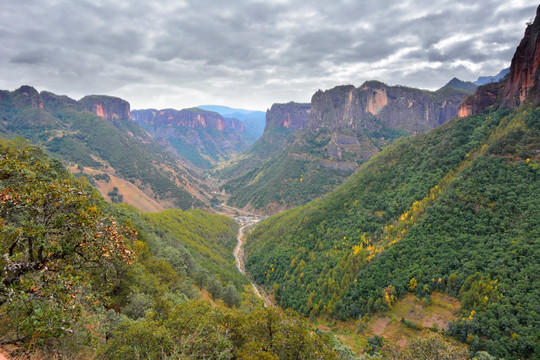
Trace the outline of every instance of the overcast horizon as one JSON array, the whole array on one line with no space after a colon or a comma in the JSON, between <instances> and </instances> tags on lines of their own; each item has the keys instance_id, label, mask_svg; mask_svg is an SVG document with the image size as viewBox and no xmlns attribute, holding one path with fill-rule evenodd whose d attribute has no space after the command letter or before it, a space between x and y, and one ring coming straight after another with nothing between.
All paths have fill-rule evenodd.
<instances>
[{"instance_id":1,"label":"overcast horizon","mask_svg":"<svg viewBox=\"0 0 540 360\"><path fill-rule=\"evenodd\" d=\"M409 1L389 2L357 1L206 1L132 1L4 0L0 6L0 67L2 71L0 89L11 90L26 85L79 99L90 94L113 95L129 101L132 109L155 108L184 108L209 104L264 111L273 104L292 101L309 102L314 92L345 84L360 85L367 80L378 80L386 83L433 90L440 88L454 77L467 81L475 81L479 76L494 75L508 66L525 30L526 23L534 18L538 4L530 0L502 1Z\"/></svg>"}]
</instances>

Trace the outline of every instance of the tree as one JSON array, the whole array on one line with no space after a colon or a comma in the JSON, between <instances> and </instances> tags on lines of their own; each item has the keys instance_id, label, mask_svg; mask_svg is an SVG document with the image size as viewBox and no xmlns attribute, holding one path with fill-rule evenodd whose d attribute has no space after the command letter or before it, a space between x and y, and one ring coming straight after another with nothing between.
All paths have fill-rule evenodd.
<instances>
[{"instance_id":1,"label":"tree","mask_svg":"<svg viewBox=\"0 0 540 360\"><path fill-rule=\"evenodd\" d=\"M65 333L80 314L82 302L100 302L93 296L83 297L84 287L94 287L103 293L120 263L132 263L132 254L125 242L125 236L135 237L136 232L128 229L119 228L114 218L105 216L100 209L100 199L88 186L86 180L76 180L55 160L49 161L40 150L29 148L18 150L0 145L0 266L3 270L0 276L0 311L9 313L19 337L53 337ZM18 315L26 320L17 319Z\"/></svg>"},{"instance_id":2,"label":"tree","mask_svg":"<svg viewBox=\"0 0 540 360\"><path fill-rule=\"evenodd\" d=\"M230 307L239 307L241 303L241 297L234 285L233 285L231 281L223 290L223 299L226 305Z\"/></svg>"}]
</instances>

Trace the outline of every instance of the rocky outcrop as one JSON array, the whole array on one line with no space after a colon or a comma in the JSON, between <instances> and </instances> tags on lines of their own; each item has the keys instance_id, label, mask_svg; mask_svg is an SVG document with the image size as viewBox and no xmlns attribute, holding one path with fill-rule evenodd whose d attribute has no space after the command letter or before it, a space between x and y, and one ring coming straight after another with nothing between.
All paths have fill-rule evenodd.
<instances>
[{"instance_id":1,"label":"rocky outcrop","mask_svg":"<svg viewBox=\"0 0 540 360\"><path fill-rule=\"evenodd\" d=\"M313 96L311 104L311 115L308 128L317 131L324 127L336 130L348 129L356 132L361 130L376 131L382 126L391 129L403 130L411 134L425 131L444 123L457 115L459 104L466 95L465 91L450 87L433 92L399 86L391 86L375 81L370 81L357 88L351 85L339 86L327 91L319 91Z\"/></svg>"},{"instance_id":2,"label":"rocky outcrop","mask_svg":"<svg viewBox=\"0 0 540 360\"><path fill-rule=\"evenodd\" d=\"M25 85L17 89L11 93L11 97L13 102L16 107L20 108L29 106L35 108L42 108L44 106L39 93L36 89L30 86Z\"/></svg>"},{"instance_id":3,"label":"rocky outcrop","mask_svg":"<svg viewBox=\"0 0 540 360\"><path fill-rule=\"evenodd\" d=\"M497 104L499 106L514 109L526 102L540 102L540 96L539 86L540 74L540 5L537 9L537 14L533 23L527 26L524 36L516 50L512 60L509 75L497 83L491 83L478 87L474 94L466 98L460 106L459 113L459 117L467 116L483 112L490 106Z\"/></svg>"},{"instance_id":4,"label":"rocky outcrop","mask_svg":"<svg viewBox=\"0 0 540 360\"><path fill-rule=\"evenodd\" d=\"M284 104L273 104L271 108L266 113L266 127L281 127L296 131L297 130L304 129L308 123L311 111L311 107L309 103L300 103L291 102Z\"/></svg>"},{"instance_id":5,"label":"rocky outcrop","mask_svg":"<svg viewBox=\"0 0 540 360\"><path fill-rule=\"evenodd\" d=\"M131 120L130 105L127 101L115 97L100 95L91 95L83 98L78 102L83 109L94 113L97 115L110 121L119 120Z\"/></svg>"},{"instance_id":6,"label":"rocky outcrop","mask_svg":"<svg viewBox=\"0 0 540 360\"><path fill-rule=\"evenodd\" d=\"M536 17L533 23L527 26L524 36L516 50L511 63L510 72L502 92L501 105L505 107L514 108L518 107L527 100L536 101L540 100L539 84L540 74L540 5L537 9Z\"/></svg>"},{"instance_id":7,"label":"rocky outcrop","mask_svg":"<svg viewBox=\"0 0 540 360\"><path fill-rule=\"evenodd\" d=\"M478 87L474 94L464 99L460 105L458 113L458 117L464 117L483 112L489 107L497 103L500 99L500 95L502 90L504 86L504 82L500 82L496 83L489 83L485 85Z\"/></svg>"}]
</instances>

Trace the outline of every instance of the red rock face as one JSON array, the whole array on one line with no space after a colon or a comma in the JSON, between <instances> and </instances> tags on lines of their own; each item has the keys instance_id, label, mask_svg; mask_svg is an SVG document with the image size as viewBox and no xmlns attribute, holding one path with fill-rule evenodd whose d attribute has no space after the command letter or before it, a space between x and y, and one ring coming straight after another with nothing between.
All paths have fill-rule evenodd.
<instances>
[{"instance_id":1,"label":"red rock face","mask_svg":"<svg viewBox=\"0 0 540 360\"><path fill-rule=\"evenodd\" d=\"M512 61L509 75L507 79L495 84L488 84L478 87L474 95L467 97L460 105L458 113L460 117L472 115L478 113L484 112L486 108L495 104L499 104L503 107L514 109L526 102L536 102L540 101L539 81L540 77L540 5L537 9L537 14L534 22L527 27L525 31L524 37L517 48Z\"/></svg>"},{"instance_id":2,"label":"red rock face","mask_svg":"<svg viewBox=\"0 0 540 360\"><path fill-rule=\"evenodd\" d=\"M130 105L128 102L119 98L107 96L87 96L80 100L79 103L85 110L95 113L97 115L110 121L119 120L131 120Z\"/></svg>"},{"instance_id":3,"label":"red rock face","mask_svg":"<svg viewBox=\"0 0 540 360\"><path fill-rule=\"evenodd\" d=\"M536 101L540 100L538 85L540 77L540 15L540 6L538 6L535 21L526 28L524 36L517 49L512 60L509 78L503 90L501 104L506 107L516 108L527 100Z\"/></svg>"},{"instance_id":4,"label":"red rock face","mask_svg":"<svg viewBox=\"0 0 540 360\"><path fill-rule=\"evenodd\" d=\"M475 114L480 113L485 111L487 107L494 105L500 101L500 94L505 84L503 81L498 83L491 83L478 87L474 94L464 99L460 105L458 112L458 116L461 117L469 116Z\"/></svg>"},{"instance_id":5,"label":"red rock face","mask_svg":"<svg viewBox=\"0 0 540 360\"><path fill-rule=\"evenodd\" d=\"M149 124L157 126L166 126L171 128L182 127L187 127L197 129L203 128L208 129L216 129L220 131L228 131L233 130L240 133L245 132L244 124L237 119L233 118L223 118L220 114L196 109L188 109L180 110L170 109L156 110L150 109L148 110L140 110L134 111L133 120L140 125L144 125Z\"/></svg>"}]
</instances>

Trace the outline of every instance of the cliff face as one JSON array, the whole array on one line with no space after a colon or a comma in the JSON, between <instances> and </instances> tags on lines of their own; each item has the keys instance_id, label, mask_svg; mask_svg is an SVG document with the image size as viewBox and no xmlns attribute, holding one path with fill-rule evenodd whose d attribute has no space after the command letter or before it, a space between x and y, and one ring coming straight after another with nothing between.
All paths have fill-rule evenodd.
<instances>
[{"instance_id":1,"label":"cliff face","mask_svg":"<svg viewBox=\"0 0 540 360\"><path fill-rule=\"evenodd\" d=\"M132 111L132 120L146 130L152 137L174 149L176 153L186 158L196 165L203 168L210 166L219 161L227 159L248 147L248 143L245 136L245 126L240 120L233 118L226 118L215 112L193 108L180 110L171 109L155 110L157 109L137 110Z\"/></svg>"},{"instance_id":2,"label":"cliff face","mask_svg":"<svg viewBox=\"0 0 540 360\"><path fill-rule=\"evenodd\" d=\"M505 84L504 82L499 82L497 83L489 83L485 85L478 87L474 94L474 95L469 96L463 100L459 107L458 116L463 117L468 116L482 112L488 107L493 105L499 101L501 92Z\"/></svg>"},{"instance_id":3,"label":"cliff face","mask_svg":"<svg viewBox=\"0 0 540 360\"><path fill-rule=\"evenodd\" d=\"M244 124L236 118L226 118L214 112L196 109L188 109L180 110L170 109L156 110L154 109L133 111L133 121L142 125L149 125L158 128L164 127L173 128L180 127L199 128L203 128L211 130L243 132L245 131Z\"/></svg>"},{"instance_id":4,"label":"cliff face","mask_svg":"<svg viewBox=\"0 0 540 360\"><path fill-rule=\"evenodd\" d=\"M308 128L316 131L321 128L326 127L336 130L348 129L355 131L365 130L370 131L375 131L381 126L405 131L410 134L422 132L435 127L449 120L457 115L459 104L466 94L463 90L451 88L444 88L436 92L432 92L398 86L388 86L380 82L370 81L357 88L351 85L345 86L339 86L325 92L319 91L312 97L312 110Z\"/></svg>"},{"instance_id":5,"label":"cliff face","mask_svg":"<svg viewBox=\"0 0 540 360\"><path fill-rule=\"evenodd\" d=\"M466 98L460 106L459 113L460 117L471 115L485 111L487 107L497 104L503 107L514 109L526 102L536 102L540 101L539 81L540 75L540 5L537 9L536 17L533 23L527 26L524 36L516 50L511 63L510 71L507 77L497 83L493 83L479 86L473 95Z\"/></svg>"},{"instance_id":6,"label":"cliff face","mask_svg":"<svg viewBox=\"0 0 540 360\"><path fill-rule=\"evenodd\" d=\"M293 130L297 130L304 129L308 123L311 111L311 105L307 103L300 103L291 102L284 104L273 104L271 108L266 113L266 127L281 127Z\"/></svg>"},{"instance_id":7,"label":"cliff face","mask_svg":"<svg viewBox=\"0 0 540 360\"><path fill-rule=\"evenodd\" d=\"M516 50L511 63L510 72L504 88L502 92L501 105L510 108L518 108L528 97L531 94L530 100L535 101L540 100L540 93L538 90L540 75L540 6L538 6L535 21L526 28L524 36Z\"/></svg>"},{"instance_id":8,"label":"cliff face","mask_svg":"<svg viewBox=\"0 0 540 360\"><path fill-rule=\"evenodd\" d=\"M97 115L110 121L119 120L131 120L130 105L128 102L119 98L108 96L91 95L82 98L79 102L83 109L94 113Z\"/></svg>"}]
</instances>

